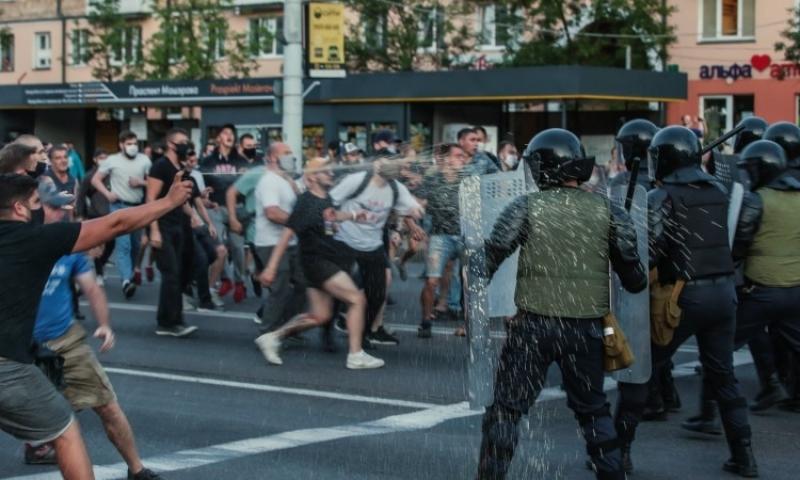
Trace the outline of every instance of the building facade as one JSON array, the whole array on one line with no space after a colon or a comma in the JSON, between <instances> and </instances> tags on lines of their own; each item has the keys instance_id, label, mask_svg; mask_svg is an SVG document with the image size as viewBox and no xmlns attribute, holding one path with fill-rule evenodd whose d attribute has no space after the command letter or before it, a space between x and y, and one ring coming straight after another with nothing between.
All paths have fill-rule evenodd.
<instances>
[{"instance_id":1,"label":"building facade","mask_svg":"<svg viewBox=\"0 0 800 480\"><path fill-rule=\"evenodd\" d=\"M743 118L753 115L761 116L769 122L800 120L800 66L784 60L783 53L776 51L775 44L781 40L781 32L789 28L788 22L799 2L795 0L675 0L669 2L677 8L671 19L676 28L677 42L669 49L670 62L688 75L688 100L670 104L667 117L669 123L679 123L684 115L703 118L707 126L707 138L713 139L733 127Z\"/></svg>"}]
</instances>

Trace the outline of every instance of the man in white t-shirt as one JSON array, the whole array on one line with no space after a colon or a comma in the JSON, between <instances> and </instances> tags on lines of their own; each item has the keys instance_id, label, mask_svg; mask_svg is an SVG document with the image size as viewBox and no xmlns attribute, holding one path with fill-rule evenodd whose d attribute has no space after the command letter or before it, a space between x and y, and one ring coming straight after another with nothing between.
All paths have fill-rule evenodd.
<instances>
[{"instance_id":1,"label":"man in white t-shirt","mask_svg":"<svg viewBox=\"0 0 800 480\"><path fill-rule=\"evenodd\" d=\"M273 143L269 149L266 161L266 169L255 187L255 234L254 239L255 253L263 265L267 265L274 248L278 243L297 199L298 187L287 172L280 167L292 156L291 148L283 143ZM298 253L296 239L292 239L289 249L281 259L275 280L268 291L261 314L262 325L261 329L262 333L270 332L280 327L296 314L304 311L306 282L303 276Z\"/></svg>"},{"instance_id":2,"label":"man in white t-shirt","mask_svg":"<svg viewBox=\"0 0 800 480\"><path fill-rule=\"evenodd\" d=\"M388 156L374 160L372 171L354 173L344 177L340 183L329 192L334 202L340 206L341 211L350 213L367 212L367 222L348 221L341 223L334 239L344 242L351 248L360 272L367 302L365 337L370 342L381 344L395 345L399 342L382 327L382 314L386 298L389 263L385 227L392 211L405 218L410 228L420 228L410 219L421 218L423 209L404 185L397 180L400 175L401 164L399 160Z\"/></svg>"},{"instance_id":3,"label":"man in white t-shirt","mask_svg":"<svg viewBox=\"0 0 800 480\"><path fill-rule=\"evenodd\" d=\"M139 152L137 135L130 131L120 133L119 140L120 151L116 154L109 156L99 167L91 182L93 187L108 199L111 213L124 208L141 205L144 201L144 194L147 175L152 165L151 160L145 155ZM134 262L137 256L141 234L140 230L133 233L121 236L116 239L115 254L115 259L122 281L122 288L126 298L130 298L135 294L136 286L142 281L137 264L134 270ZM105 187L105 177L109 177L110 189Z\"/></svg>"}]
</instances>

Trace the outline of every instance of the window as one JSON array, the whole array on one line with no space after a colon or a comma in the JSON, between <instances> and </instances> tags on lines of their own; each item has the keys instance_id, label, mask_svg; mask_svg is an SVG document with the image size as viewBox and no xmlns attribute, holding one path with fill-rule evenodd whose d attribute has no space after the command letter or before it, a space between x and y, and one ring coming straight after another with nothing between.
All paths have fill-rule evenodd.
<instances>
[{"instance_id":1,"label":"window","mask_svg":"<svg viewBox=\"0 0 800 480\"><path fill-rule=\"evenodd\" d=\"M227 35L227 31L225 26L216 26L210 25L207 33L208 37L207 44L213 58L219 60L224 58L226 54L225 49L225 43Z\"/></svg>"},{"instance_id":2,"label":"window","mask_svg":"<svg viewBox=\"0 0 800 480\"><path fill-rule=\"evenodd\" d=\"M131 65L139 63L142 57L142 39L140 26L127 26L122 30L119 44L113 49L111 57L112 63L116 65Z\"/></svg>"},{"instance_id":3,"label":"window","mask_svg":"<svg viewBox=\"0 0 800 480\"><path fill-rule=\"evenodd\" d=\"M88 63L90 59L89 46L89 30L84 29L73 30L71 38L72 44L72 65L84 65Z\"/></svg>"},{"instance_id":4,"label":"window","mask_svg":"<svg viewBox=\"0 0 800 480\"><path fill-rule=\"evenodd\" d=\"M479 15L479 35L480 45L484 47L492 47L497 46L496 6L492 4L480 6Z\"/></svg>"},{"instance_id":5,"label":"window","mask_svg":"<svg viewBox=\"0 0 800 480\"><path fill-rule=\"evenodd\" d=\"M440 30L441 31L439 23L440 17L436 8L431 8L425 15L421 16L418 26L418 35L417 33L418 48L426 50L436 50L438 43L437 41Z\"/></svg>"},{"instance_id":6,"label":"window","mask_svg":"<svg viewBox=\"0 0 800 480\"><path fill-rule=\"evenodd\" d=\"M281 55L283 54L283 43L282 39L283 25L283 17L262 17L251 19L249 29L250 43L252 54L257 57L267 57Z\"/></svg>"},{"instance_id":7,"label":"window","mask_svg":"<svg viewBox=\"0 0 800 480\"><path fill-rule=\"evenodd\" d=\"M0 34L0 72L14 72L14 35L10 34Z\"/></svg>"},{"instance_id":8,"label":"window","mask_svg":"<svg viewBox=\"0 0 800 480\"><path fill-rule=\"evenodd\" d=\"M385 49L388 16L385 14L378 16L374 16L366 19L366 21L362 22L362 37L366 45L376 49Z\"/></svg>"},{"instance_id":9,"label":"window","mask_svg":"<svg viewBox=\"0 0 800 480\"><path fill-rule=\"evenodd\" d=\"M50 69L51 65L52 54L51 39L50 32L38 32L34 34L34 69Z\"/></svg>"},{"instance_id":10,"label":"window","mask_svg":"<svg viewBox=\"0 0 800 480\"><path fill-rule=\"evenodd\" d=\"M702 27L701 39L718 40L735 39L752 39L755 34L755 0L704 0L700 3Z\"/></svg>"},{"instance_id":11,"label":"window","mask_svg":"<svg viewBox=\"0 0 800 480\"><path fill-rule=\"evenodd\" d=\"M705 142L718 138L724 133L730 130L743 119L753 115L754 113L754 95L728 95L726 96L704 96L700 98L700 111L705 123L704 143Z\"/></svg>"}]
</instances>

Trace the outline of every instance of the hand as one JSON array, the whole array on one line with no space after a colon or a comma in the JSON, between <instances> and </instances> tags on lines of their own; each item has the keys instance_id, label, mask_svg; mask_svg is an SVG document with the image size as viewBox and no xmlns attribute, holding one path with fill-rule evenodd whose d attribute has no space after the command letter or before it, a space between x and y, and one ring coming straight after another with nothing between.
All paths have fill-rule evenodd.
<instances>
[{"instance_id":1,"label":"hand","mask_svg":"<svg viewBox=\"0 0 800 480\"><path fill-rule=\"evenodd\" d=\"M208 199L210 195L213 191L213 188L209 187L206 187L202 192L201 194L202 198L207 199Z\"/></svg>"},{"instance_id":2,"label":"hand","mask_svg":"<svg viewBox=\"0 0 800 480\"><path fill-rule=\"evenodd\" d=\"M160 234L160 231L157 231L151 230L150 239L150 245L152 248L159 249L162 247L162 238Z\"/></svg>"},{"instance_id":3,"label":"hand","mask_svg":"<svg viewBox=\"0 0 800 480\"><path fill-rule=\"evenodd\" d=\"M109 202L110 203L115 203L119 201L119 199L118 195L112 192L109 192L107 199Z\"/></svg>"},{"instance_id":4,"label":"hand","mask_svg":"<svg viewBox=\"0 0 800 480\"><path fill-rule=\"evenodd\" d=\"M235 233L240 234L243 232L243 225L239 222L238 218L233 217L229 217L229 230Z\"/></svg>"},{"instance_id":5,"label":"hand","mask_svg":"<svg viewBox=\"0 0 800 480\"><path fill-rule=\"evenodd\" d=\"M268 287L274 282L276 275L275 269L267 268L262 271L262 272L259 276L259 281L263 286Z\"/></svg>"},{"instance_id":6,"label":"hand","mask_svg":"<svg viewBox=\"0 0 800 480\"><path fill-rule=\"evenodd\" d=\"M369 212L364 210L361 210L357 212L356 211L354 221L357 223L366 223L368 222L370 213Z\"/></svg>"},{"instance_id":7,"label":"hand","mask_svg":"<svg viewBox=\"0 0 800 480\"><path fill-rule=\"evenodd\" d=\"M131 188L137 188L141 187L145 185L145 182L141 179L137 177L131 176L133 177L129 177L129 179L128 183Z\"/></svg>"},{"instance_id":8,"label":"hand","mask_svg":"<svg viewBox=\"0 0 800 480\"><path fill-rule=\"evenodd\" d=\"M410 233L413 239L419 242L425 241L426 240L426 236L425 232L422 228L417 225L415 225L410 229Z\"/></svg>"},{"instance_id":9,"label":"hand","mask_svg":"<svg viewBox=\"0 0 800 480\"><path fill-rule=\"evenodd\" d=\"M115 343L115 336L113 332L110 327L106 326L99 326L94 333L94 337L102 340L103 342L100 347L100 352L104 353L110 350L114 347Z\"/></svg>"},{"instance_id":10,"label":"hand","mask_svg":"<svg viewBox=\"0 0 800 480\"><path fill-rule=\"evenodd\" d=\"M100 245L89 250L88 252L88 256L92 259L96 259L102 256L102 255L104 251L104 245Z\"/></svg>"},{"instance_id":11,"label":"hand","mask_svg":"<svg viewBox=\"0 0 800 480\"><path fill-rule=\"evenodd\" d=\"M166 197L177 207L182 205L188 201L191 196L193 185L191 181L184 181L183 179L184 171L179 171L175 176L173 183Z\"/></svg>"},{"instance_id":12,"label":"hand","mask_svg":"<svg viewBox=\"0 0 800 480\"><path fill-rule=\"evenodd\" d=\"M208 230L211 237L215 239L217 238L218 234L217 230L216 229L213 224L209 224L208 226Z\"/></svg>"}]
</instances>

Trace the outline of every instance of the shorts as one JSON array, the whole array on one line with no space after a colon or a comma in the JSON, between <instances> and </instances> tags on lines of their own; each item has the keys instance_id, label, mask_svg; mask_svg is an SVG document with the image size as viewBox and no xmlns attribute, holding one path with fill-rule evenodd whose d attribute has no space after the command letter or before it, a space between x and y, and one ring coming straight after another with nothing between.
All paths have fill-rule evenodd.
<instances>
[{"instance_id":1,"label":"shorts","mask_svg":"<svg viewBox=\"0 0 800 480\"><path fill-rule=\"evenodd\" d=\"M203 226L192 229L196 242L196 246L202 249L205 254L209 264L211 264L217 260L217 247L222 243L210 235L209 231L207 226Z\"/></svg>"},{"instance_id":2,"label":"shorts","mask_svg":"<svg viewBox=\"0 0 800 480\"><path fill-rule=\"evenodd\" d=\"M431 278L441 278L448 262L459 258L464 249L464 245L462 240L459 236L453 235L448 235L438 234L430 236L426 257L426 277Z\"/></svg>"},{"instance_id":3,"label":"shorts","mask_svg":"<svg viewBox=\"0 0 800 480\"><path fill-rule=\"evenodd\" d=\"M45 343L47 347L64 358L64 381L66 388L62 393L75 411L104 406L116 400L116 396L110 381L91 348L86 342L86 332L80 324L74 322L67 333L60 337Z\"/></svg>"},{"instance_id":4,"label":"shorts","mask_svg":"<svg viewBox=\"0 0 800 480\"><path fill-rule=\"evenodd\" d=\"M325 282L341 271L349 275L353 265L353 259L346 255L335 259L319 256L301 256L301 261L303 272L307 282L308 286L320 290L324 290L323 286Z\"/></svg>"},{"instance_id":5,"label":"shorts","mask_svg":"<svg viewBox=\"0 0 800 480\"><path fill-rule=\"evenodd\" d=\"M69 427L74 419L72 410L67 402L40 370L34 364L24 364L0 357L0 429L20 440L30 443L35 446L50 442L61 436Z\"/></svg>"}]
</instances>

